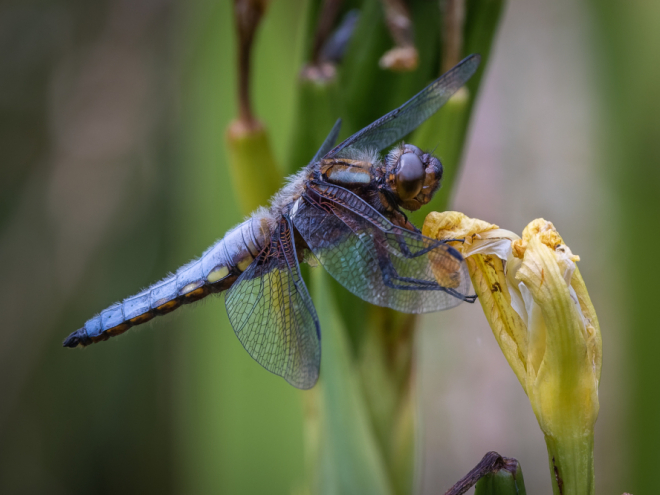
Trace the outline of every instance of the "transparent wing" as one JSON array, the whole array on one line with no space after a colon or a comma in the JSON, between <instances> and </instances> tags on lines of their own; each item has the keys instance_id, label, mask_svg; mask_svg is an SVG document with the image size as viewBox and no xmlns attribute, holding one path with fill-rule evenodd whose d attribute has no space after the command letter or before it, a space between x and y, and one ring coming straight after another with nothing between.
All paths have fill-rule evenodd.
<instances>
[{"instance_id":1,"label":"transparent wing","mask_svg":"<svg viewBox=\"0 0 660 495\"><path fill-rule=\"evenodd\" d=\"M237 336L250 355L266 369L284 378L295 387L303 389L311 388L316 382L319 374L321 353L319 321L314 307L301 276L292 241L290 224L285 218L271 241L270 249L263 251L241 275L227 293L225 301L229 318Z\"/></svg>"},{"instance_id":2,"label":"transparent wing","mask_svg":"<svg viewBox=\"0 0 660 495\"><path fill-rule=\"evenodd\" d=\"M400 107L387 114L345 140L329 152L325 157L329 158L340 157L350 157L352 149L374 149L379 151L398 141L411 132L443 106L456 91L466 83L475 72L480 62L479 54L473 54L463 60Z\"/></svg>"},{"instance_id":3,"label":"transparent wing","mask_svg":"<svg viewBox=\"0 0 660 495\"><path fill-rule=\"evenodd\" d=\"M368 302L409 313L423 313L451 308L465 300L474 302L474 296L469 296L470 283L466 265L458 252L446 244L396 226L353 193L341 187L315 183L310 185L309 193L299 204L293 220L295 226L321 264L340 283L347 289Z\"/></svg>"},{"instance_id":4,"label":"transparent wing","mask_svg":"<svg viewBox=\"0 0 660 495\"><path fill-rule=\"evenodd\" d=\"M314 163L318 162L322 158L331 150L335 143L338 137L340 131L341 125L341 119L338 119L335 123L329 134L326 138L322 145L319 149L310 163Z\"/></svg>"}]
</instances>

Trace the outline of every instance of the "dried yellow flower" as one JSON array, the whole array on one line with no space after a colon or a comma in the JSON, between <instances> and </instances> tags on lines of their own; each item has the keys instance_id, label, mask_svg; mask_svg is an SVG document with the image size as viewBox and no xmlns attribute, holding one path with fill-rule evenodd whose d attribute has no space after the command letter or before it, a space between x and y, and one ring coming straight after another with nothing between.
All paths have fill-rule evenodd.
<instances>
[{"instance_id":1,"label":"dried yellow flower","mask_svg":"<svg viewBox=\"0 0 660 495\"><path fill-rule=\"evenodd\" d=\"M484 221L471 219L459 212L430 213L424 224L423 234L442 240L458 239L453 245L465 256L473 284L489 324L504 355L527 394L539 424L546 437L555 492L564 494L593 494L593 431L599 408L598 393L602 359L602 342L597 317L576 263L579 259L564 242L552 223L542 219L533 220L524 230L522 237Z\"/></svg>"}]
</instances>

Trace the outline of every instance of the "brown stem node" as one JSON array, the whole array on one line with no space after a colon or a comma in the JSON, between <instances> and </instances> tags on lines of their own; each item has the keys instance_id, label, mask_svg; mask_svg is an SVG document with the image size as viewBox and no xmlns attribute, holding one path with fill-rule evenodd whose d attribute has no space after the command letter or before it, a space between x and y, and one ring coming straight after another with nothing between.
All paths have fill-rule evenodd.
<instances>
[{"instance_id":1,"label":"brown stem node","mask_svg":"<svg viewBox=\"0 0 660 495\"><path fill-rule=\"evenodd\" d=\"M468 491L471 487L475 485L479 479L486 475L497 471L503 468L507 469L509 465L509 459L501 457L497 452L492 451L487 453L477 465L464 477L445 493L445 495L461 495Z\"/></svg>"},{"instance_id":2,"label":"brown stem node","mask_svg":"<svg viewBox=\"0 0 660 495\"><path fill-rule=\"evenodd\" d=\"M251 52L256 32L263 16L268 5L268 0L234 0L234 15L238 38L238 84L239 118L245 125L251 126L255 119L253 115L249 91L250 87Z\"/></svg>"},{"instance_id":3,"label":"brown stem node","mask_svg":"<svg viewBox=\"0 0 660 495\"><path fill-rule=\"evenodd\" d=\"M443 27L442 31L443 35L442 72L445 72L455 65L462 59L463 39L463 30L465 18L465 0L444 0L441 4L443 16Z\"/></svg>"},{"instance_id":4,"label":"brown stem node","mask_svg":"<svg viewBox=\"0 0 660 495\"><path fill-rule=\"evenodd\" d=\"M414 43L414 35L413 22L408 8L403 0L382 0L385 12L385 18L388 29L395 43L395 47L384 54L379 61L381 68L397 71L411 71L416 69L418 65L419 59L418 53Z\"/></svg>"}]
</instances>

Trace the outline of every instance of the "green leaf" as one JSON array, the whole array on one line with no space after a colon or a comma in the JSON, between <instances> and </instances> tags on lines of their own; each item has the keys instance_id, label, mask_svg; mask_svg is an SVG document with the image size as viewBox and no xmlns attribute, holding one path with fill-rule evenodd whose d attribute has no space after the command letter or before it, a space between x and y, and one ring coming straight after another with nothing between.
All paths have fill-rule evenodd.
<instances>
[{"instance_id":1,"label":"green leaf","mask_svg":"<svg viewBox=\"0 0 660 495\"><path fill-rule=\"evenodd\" d=\"M392 495L393 490L371 426L365 402L360 388L358 371L354 365L344 326L338 313L328 281L329 276L321 269L312 270L313 296L323 331L321 376L318 386L320 435L319 444L323 446L318 452L319 468L312 492L327 495L358 493L362 495Z\"/></svg>"},{"instance_id":2,"label":"green leaf","mask_svg":"<svg viewBox=\"0 0 660 495\"><path fill-rule=\"evenodd\" d=\"M282 181L270 144L268 133L262 126L255 128L243 129L240 122L236 121L230 127L227 138L229 158L229 170L233 179L232 184L235 190L239 192L238 197L243 213L248 214L260 206L266 205L270 197L281 187Z\"/></svg>"}]
</instances>

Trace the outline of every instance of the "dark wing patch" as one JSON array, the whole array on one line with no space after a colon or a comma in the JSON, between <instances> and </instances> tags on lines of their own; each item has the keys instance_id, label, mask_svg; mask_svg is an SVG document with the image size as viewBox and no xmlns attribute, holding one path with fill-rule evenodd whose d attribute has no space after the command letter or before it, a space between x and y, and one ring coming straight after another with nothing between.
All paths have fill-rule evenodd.
<instances>
[{"instance_id":1,"label":"dark wing patch","mask_svg":"<svg viewBox=\"0 0 660 495\"><path fill-rule=\"evenodd\" d=\"M480 62L480 57L477 53L467 57L400 107L387 114L345 140L328 153L325 158L351 157L353 149L379 151L397 142L414 130L446 103L455 92L466 83L476 71Z\"/></svg>"},{"instance_id":2,"label":"dark wing patch","mask_svg":"<svg viewBox=\"0 0 660 495\"><path fill-rule=\"evenodd\" d=\"M279 228L274 235L269 249L261 253L227 292L225 302L230 321L238 338L251 356L266 369L284 378L295 387L303 389L311 388L318 379L321 355L320 328L316 312L301 276L292 241L290 222L283 218Z\"/></svg>"},{"instance_id":3,"label":"dark wing patch","mask_svg":"<svg viewBox=\"0 0 660 495\"><path fill-rule=\"evenodd\" d=\"M465 300L473 301L475 296L469 296L470 280L464 260L456 250L446 244L396 226L353 193L340 187L321 184L310 184L309 195L299 203L293 222L315 256L328 272L347 289L368 302L408 313L423 313L447 309L456 306Z\"/></svg>"}]
</instances>

